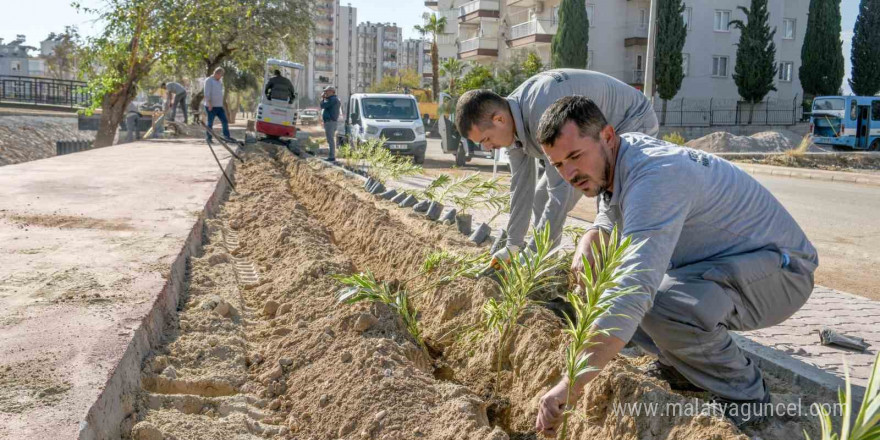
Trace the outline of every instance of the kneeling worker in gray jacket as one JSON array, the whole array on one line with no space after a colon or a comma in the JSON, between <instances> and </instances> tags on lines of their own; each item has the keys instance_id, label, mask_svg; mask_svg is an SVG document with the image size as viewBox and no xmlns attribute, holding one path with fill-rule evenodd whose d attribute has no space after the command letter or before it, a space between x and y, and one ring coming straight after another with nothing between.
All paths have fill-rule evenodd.
<instances>
[{"instance_id":1,"label":"kneeling worker in gray jacket","mask_svg":"<svg viewBox=\"0 0 880 440\"><path fill-rule=\"evenodd\" d=\"M581 197L580 191L576 191L551 167L547 167L544 177L538 178L537 161L541 159L547 162L546 157L536 139L538 123L545 110L557 100L565 96L580 95L588 97L597 103L615 130L622 133L635 132L657 135L659 128L657 119L650 102L641 92L614 78L598 72L572 69L559 69L540 73L530 78L506 98L487 90L468 91L459 99L456 109L456 125L460 134L488 149L509 147L511 178L511 202L507 245L512 249L522 247L532 216L536 229L542 229L549 222L551 238L555 243L561 235L567 214ZM497 256L506 259L507 249L503 249Z\"/></svg>"},{"instance_id":2,"label":"kneeling worker in gray jacket","mask_svg":"<svg viewBox=\"0 0 880 440\"><path fill-rule=\"evenodd\" d=\"M600 197L599 212L592 227L578 243L572 271L580 274L583 255L593 265L592 245L616 226L622 234L644 244L626 265L637 265L638 272L622 281L619 290L635 286L640 293L613 298L609 314L595 323L596 329L608 332L591 341L597 344L586 350L591 365L601 370L630 340L659 357L645 372L668 382L674 390L708 390L725 414L738 426L766 418L770 393L757 365L737 346L728 331L748 331L780 324L803 306L813 290L813 274L818 264L818 253L795 220L767 189L738 167L711 154L681 147L638 133L618 135L614 127L607 122L598 105L586 97L574 96L560 99L544 113L536 133L552 168L584 195ZM541 398L535 430L555 437L569 387L573 396L581 396L584 387L599 371L584 374L573 383L563 380Z\"/></svg>"}]
</instances>

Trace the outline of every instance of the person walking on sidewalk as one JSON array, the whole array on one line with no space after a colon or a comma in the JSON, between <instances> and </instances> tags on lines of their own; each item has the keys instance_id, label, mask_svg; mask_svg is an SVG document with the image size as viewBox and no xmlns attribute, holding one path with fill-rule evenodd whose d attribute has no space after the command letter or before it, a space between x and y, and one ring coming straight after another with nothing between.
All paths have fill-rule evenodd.
<instances>
[{"instance_id":1,"label":"person walking on sidewalk","mask_svg":"<svg viewBox=\"0 0 880 440\"><path fill-rule=\"evenodd\" d=\"M335 161L336 135L341 104L337 96L335 87L331 86L326 86L321 96L322 101L320 105L322 109L322 118L324 126L325 134L329 147L329 152L328 161Z\"/></svg>"},{"instance_id":2,"label":"person walking on sidewalk","mask_svg":"<svg viewBox=\"0 0 880 440\"><path fill-rule=\"evenodd\" d=\"M814 273L819 263L818 253L796 221L766 188L734 164L705 152L682 147L639 133L618 134L594 101L582 96L569 96L555 102L542 117L535 135L549 159L549 166L586 197L599 197L600 205L593 225L578 243L571 268L573 273L583 273L583 255L591 266L596 259L592 249L617 226L621 234L643 244L638 253L622 264L639 270L606 294L613 295L617 290L638 287L638 293L613 298L608 314L594 324L600 333L585 352L596 371L586 373L571 384L564 378L540 399L536 431L554 437L563 414L567 393L579 397L587 384L630 340L659 359L645 370L648 375L668 382L673 390L711 392L711 401L737 426L759 422L769 415L770 392L759 368L733 340L729 331L748 331L778 325L804 306L814 288Z\"/></svg>"},{"instance_id":3,"label":"person walking on sidewalk","mask_svg":"<svg viewBox=\"0 0 880 440\"><path fill-rule=\"evenodd\" d=\"M188 118L186 104L187 91L182 85L176 82L163 82L161 88L166 91L166 110L170 109L171 112L168 121L175 121L177 108L181 108L183 113L184 123L186 125Z\"/></svg>"},{"instance_id":4,"label":"person walking on sidewalk","mask_svg":"<svg viewBox=\"0 0 880 440\"><path fill-rule=\"evenodd\" d=\"M551 167L545 167L545 174L539 177L537 163L540 159L546 163L547 159L536 139L539 120L547 108L564 96L580 95L592 98L609 118L609 122L619 133L640 132L656 136L659 131L659 124L650 101L640 91L608 75L587 70L557 69L540 73L527 80L506 98L488 90L472 90L461 96L456 107L456 127L460 134L488 149L509 147L509 158L511 170L511 197L510 214L507 226L508 236L507 246L496 253L492 261L507 260L510 250L522 248L532 217L535 229L542 230L548 223L552 242L557 242L562 233L567 214L582 196Z\"/></svg>"},{"instance_id":5,"label":"person walking on sidewalk","mask_svg":"<svg viewBox=\"0 0 880 440\"><path fill-rule=\"evenodd\" d=\"M212 129L215 116L219 119L222 125L222 130L223 136L227 139L231 138L228 125L228 122L224 108L224 91L223 84L221 80L225 72L222 67L217 67L212 76L205 78L204 93L204 104L207 116L207 126ZM210 133L206 133L207 140L211 142L212 138Z\"/></svg>"}]
</instances>

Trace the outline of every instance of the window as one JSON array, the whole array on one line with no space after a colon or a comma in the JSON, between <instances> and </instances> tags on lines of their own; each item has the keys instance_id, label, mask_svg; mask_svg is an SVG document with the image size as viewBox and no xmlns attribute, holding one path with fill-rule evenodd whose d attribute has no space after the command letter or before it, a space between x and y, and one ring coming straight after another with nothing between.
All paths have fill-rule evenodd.
<instances>
[{"instance_id":1,"label":"window","mask_svg":"<svg viewBox=\"0 0 880 440\"><path fill-rule=\"evenodd\" d=\"M730 15L731 11L727 10L715 10L714 19L714 30L717 32L729 32L730 28Z\"/></svg>"},{"instance_id":2,"label":"window","mask_svg":"<svg viewBox=\"0 0 880 440\"><path fill-rule=\"evenodd\" d=\"M586 7L588 19L590 26L591 27L595 27L594 14L594 5L590 4L587 4Z\"/></svg>"},{"instance_id":3,"label":"window","mask_svg":"<svg viewBox=\"0 0 880 440\"><path fill-rule=\"evenodd\" d=\"M871 119L874 121L880 121L880 100L874 100L871 104L871 115L872 113Z\"/></svg>"},{"instance_id":4,"label":"window","mask_svg":"<svg viewBox=\"0 0 880 440\"><path fill-rule=\"evenodd\" d=\"M854 121L858 119L857 101L854 99L852 99L851 102L850 115L850 119Z\"/></svg>"},{"instance_id":5,"label":"window","mask_svg":"<svg viewBox=\"0 0 880 440\"><path fill-rule=\"evenodd\" d=\"M683 75L686 76L688 75L689 67L689 54L683 53L682 56L682 67Z\"/></svg>"},{"instance_id":6,"label":"window","mask_svg":"<svg viewBox=\"0 0 880 440\"><path fill-rule=\"evenodd\" d=\"M11 65L11 71L15 72L16 71L21 71L21 63L19 62L12 62Z\"/></svg>"},{"instance_id":7,"label":"window","mask_svg":"<svg viewBox=\"0 0 880 440\"><path fill-rule=\"evenodd\" d=\"M787 40L791 40L795 39L795 34L796 20L794 19L785 18L783 21L783 39Z\"/></svg>"},{"instance_id":8,"label":"window","mask_svg":"<svg viewBox=\"0 0 880 440\"><path fill-rule=\"evenodd\" d=\"M587 69L592 69L594 57L594 51L590 50L588 52Z\"/></svg>"},{"instance_id":9,"label":"window","mask_svg":"<svg viewBox=\"0 0 880 440\"><path fill-rule=\"evenodd\" d=\"M552 6L552 22L555 26L558 22L558 18L559 8L558 6L554 6L553 8Z\"/></svg>"},{"instance_id":10,"label":"window","mask_svg":"<svg viewBox=\"0 0 880 440\"><path fill-rule=\"evenodd\" d=\"M778 70L778 80L786 82L791 82L793 73L793 62L780 62Z\"/></svg>"},{"instance_id":11,"label":"window","mask_svg":"<svg viewBox=\"0 0 880 440\"><path fill-rule=\"evenodd\" d=\"M726 77L728 68L728 56L713 56L713 65L712 76L717 77Z\"/></svg>"},{"instance_id":12,"label":"window","mask_svg":"<svg viewBox=\"0 0 880 440\"><path fill-rule=\"evenodd\" d=\"M642 70L643 60L643 59L642 55L638 55L636 61L637 61L636 64L635 69L638 70Z\"/></svg>"},{"instance_id":13,"label":"window","mask_svg":"<svg viewBox=\"0 0 880 440\"><path fill-rule=\"evenodd\" d=\"M641 28L645 28L648 27L649 15L649 11L646 9L640 9L640 19L639 24Z\"/></svg>"},{"instance_id":14,"label":"window","mask_svg":"<svg viewBox=\"0 0 880 440\"><path fill-rule=\"evenodd\" d=\"M686 7L682 14L682 15L686 29L689 30L691 29L692 8L688 7Z\"/></svg>"}]
</instances>

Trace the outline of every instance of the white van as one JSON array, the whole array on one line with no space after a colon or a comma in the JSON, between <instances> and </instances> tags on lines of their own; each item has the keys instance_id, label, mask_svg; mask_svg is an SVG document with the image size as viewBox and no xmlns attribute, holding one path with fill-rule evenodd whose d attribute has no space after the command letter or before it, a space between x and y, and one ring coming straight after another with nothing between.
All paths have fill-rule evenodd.
<instances>
[{"instance_id":1,"label":"white van","mask_svg":"<svg viewBox=\"0 0 880 440\"><path fill-rule=\"evenodd\" d=\"M424 162L427 143L424 124L421 119L417 101L414 96L403 94L353 94L350 99L346 120L347 132L355 145L368 140L384 138L386 148L397 154L413 156L414 163L420 164Z\"/></svg>"}]
</instances>

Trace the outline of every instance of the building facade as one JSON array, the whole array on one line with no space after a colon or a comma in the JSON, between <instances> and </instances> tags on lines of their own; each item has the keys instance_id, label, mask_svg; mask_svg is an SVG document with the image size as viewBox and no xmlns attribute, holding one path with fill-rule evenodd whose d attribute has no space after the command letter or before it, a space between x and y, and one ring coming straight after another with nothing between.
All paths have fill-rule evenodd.
<instances>
[{"instance_id":1,"label":"building facade","mask_svg":"<svg viewBox=\"0 0 880 440\"><path fill-rule=\"evenodd\" d=\"M337 11L335 23L335 42L336 54L334 66L334 83L337 89L337 94L342 102L347 102L349 97L356 91L356 82L358 51L357 24L357 9L349 6L340 6Z\"/></svg>"},{"instance_id":2,"label":"building facade","mask_svg":"<svg viewBox=\"0 0 880 440\"><path fill-rule=\"evenodd\" d=\"M18 35L16 39L5 45L0 38L0 75L26 76L30 76L29 60L28 51L35 49L24 44L26 40L24 35Z\"/></svg>"},{"instance_id":3,"label":"building facade","mask_svg":"<svg viewBox=\"0 0 880 440\"><path fill-rule=\"evenodd\" d=\"M360 93L366 92L372 85L378 83L386 76L396 76L400 70L400 51L402 44L402 30L394 23L375 23L368 22L357 25L357 44L358 48L357 61L356 90Z\"/></svg>"},{"instance_id":4,"label":"building facade","mask_svg":"<svg viewBox=\"0 0 880 440\"><path fill-rule=\"evenodd\" d=\"M339 0L317 0L311 4L315 28L310 44L306 66L306 89L308 101L316 102L326 86L334 85L336 77L335 67L336 37L336 22L339 6Z\"/></svg>"},{"instance_id":5,"label":"building facade","mask_svg":"<svg viewBox=\"0 0 880 440\"><path fill-rule=\"evenodd\" d=\"M522 52L536 52L546 64L550 62L550 43L557 30L560 0L474 0L425 0L426 7L447 18L447 29L438 42L441 57L456 56L463 60L487 64L509 61ZM738 92L732 77L736 60L736 50L740 32L728 23L733 20L746 18L738 6L750 6L749 0L715 0L711 2L686 0L684 18L688 27L688 36L683 50L685 77L677 98L712 98L738 100ZM608 74L638 88L643 86L646 59L650 0L586 0L590 35L588 68ZM809 2L801 0L769 0L770 25L777 29L774 42L777 49L777 64L776 91L768 95L768 99L779 101L793 100L801 94L800 82L797 76Z\"/></svg>"}]
</instances>

